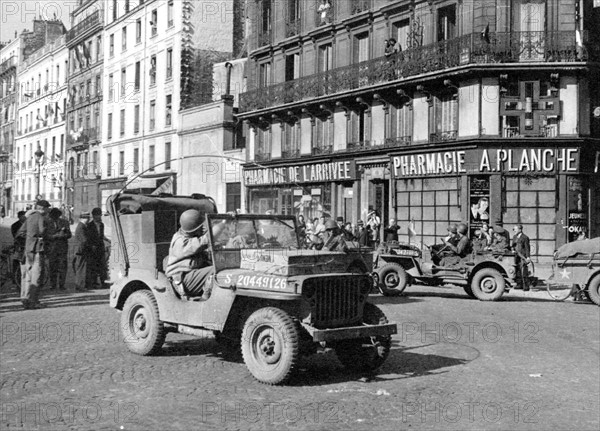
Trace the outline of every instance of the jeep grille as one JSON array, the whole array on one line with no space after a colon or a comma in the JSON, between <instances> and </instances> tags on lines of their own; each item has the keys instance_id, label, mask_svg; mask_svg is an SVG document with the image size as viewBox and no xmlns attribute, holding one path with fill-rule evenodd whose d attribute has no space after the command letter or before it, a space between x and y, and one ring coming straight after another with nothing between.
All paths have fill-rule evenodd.
<instances>
[{"instance_id":1,"label":"jeep grille","mask_svg":"<svg viewBox=\"0 0 600 431\"><path fill-rule=\"evenodd\" d=\"M337 327L360 322L363 304L370 289L370 281L369 277L353 276L319 277L306 280L303 285L303 291L308 295L308 299L311 306L312 323L316 328Z\"/></svg>"}]
</instances>

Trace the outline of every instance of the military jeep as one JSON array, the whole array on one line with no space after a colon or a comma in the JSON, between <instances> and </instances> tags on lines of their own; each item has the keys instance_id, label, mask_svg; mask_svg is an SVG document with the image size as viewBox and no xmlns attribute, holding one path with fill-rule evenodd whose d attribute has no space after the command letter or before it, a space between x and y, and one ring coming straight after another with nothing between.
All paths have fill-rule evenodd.
<instances>
[{"instance_id":1,"label":"military jeep","mask_svg":"<svg viewBox=\"0 0 600 431\"><path fill-rule=\"evenodd\" d=\"M316 352L319 347L332 347L345 367L362 372L372 372L382 365L389 353L392 335L397 331L396 325L389 323L380 309L367 301L373 282L368 274L373 268L370 254L301 250L294 217L270 215L218 215L213 200L201 195L191 197L151 196L121 194L112 196L108 202L113 232L112 237L110 306L121 311L121 332L129 350L142 356L159 353L169 331L205 337L208 332L220 342L240 346L245 364L256 380L268 384L281 384L289 379L298 365L301 356ZM171 238L177 230L180 214L191 207L205 214L210 246L209 251L215 271L201 297L189 297L180 293L164 273Z\"/></svg>"}]
</instances>

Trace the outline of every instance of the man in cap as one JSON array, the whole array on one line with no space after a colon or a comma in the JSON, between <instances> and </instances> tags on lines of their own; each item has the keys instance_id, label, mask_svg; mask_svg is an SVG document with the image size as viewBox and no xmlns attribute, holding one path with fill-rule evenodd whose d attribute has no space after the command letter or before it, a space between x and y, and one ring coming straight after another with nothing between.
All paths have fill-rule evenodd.
<instances>
[{"instance_id":1,"label":"man in cap","mask_svg":"<svg viewBox=\"0 0 600 431\"><path fill-rule=\"evenodd\" d=\"M62 212L57 208L52 208L49 213L48 234L49 244L48 257L48 261L50 289L56 288L60 290L65 290L65 283L68 265L67 261L68 249L68 241L72 236L67 219L62 218Z\"/></svg>"},{"instance_id":2,"label":"man in cap","mask_svg":"<svg viewBox=\"0 0 600 431\"><path fill-rule=\"evenodd\" d=\"M167 277L171 279L178 293L183 297L192 297L201 296L207 300L210 295L210 290L203 287L214 273L211 256L208 249L209 245L208 231L203 214L193 208L183 212L180 217L180 229L174 234L170 246L165 273ZM213 226L213 236L217 237L230 224L224 221Z\"/></svg>"},{"instance_id":3,"label":"man in cap","mask_svg":"<svg viewBox=\"0 0 600 431\"><path fill-rule=\"evenodd\" d=\"M88 267L90 288L94 288L99 278L100 287L104 287L104 282L107 278L107 269L106 269L104 225L102 221L102 210L99 208L94 208L91 213L92 218L87 224L87 229L89 250Z\"/></svg>"},{"instance_id":4,"label":"man in cap","mask_svg":"<svg viewBox=\"0 0 600 431\"><path fill-rule=\"evenodd\" d=\"M89 218L89 213L85 212L81 212L78 217L76 216L78 224L75 230L74 241L74 257L72 261L73 270L75 275L75 290L80 291L85 291L87 288L89 280L88 267L88 260L90 257L90 249L89 245L87 221Z\"/></svg>"},{"instance_id":5,"label":"man in cap","mask_svg":"<svg viewBox=\"0 0 600 431\"><path fill-rule=\"evenodd\" d=\"M47 215L50 204L45 200L37 200L35 207L26 214L27 218L25 222L18 231L25 234L25 263L24 267L25 271L21 288L21 300L25 309L36 309L45 307L39 301L39 293L45 274L45 260L47 237Z\"/></svg>"},{"instance_id":6,"label":"man in cap","mask_svg":"<svg viewBox=\"0 0 600 431\"><path fill-rule=\"evenodd\" d=\"M354 235L360 246L368 247L369 245L369 233L362 219L357 222L357 227L356 231Z\"/></svg>"},{"instance_id":7,"label":"man in cap","mask_svg":"<svg viewBox=\"0 0 600 431\"><path fill-rule=\"evenodd\" d=\"M528 236L523 233L523 225L518 224L513 227L512 247L516 254L515 258L516 270L517 289L522 289L525 291L529 291L529 282L528 263L530 263L530 241Z\"/></svg>"},{"instance_id":8,"label":"man in cap","mask_svg":"<svg viewBox=\"0 0 600 431\"><path fill-rule=\"evenodd\" d=\"M507 253L509 250L509 242L507 239L508 232L502 227L496 224L493 228L493 237L491 246L489 247L494 255L499 255Z\"/></svg>"}]
</instances>

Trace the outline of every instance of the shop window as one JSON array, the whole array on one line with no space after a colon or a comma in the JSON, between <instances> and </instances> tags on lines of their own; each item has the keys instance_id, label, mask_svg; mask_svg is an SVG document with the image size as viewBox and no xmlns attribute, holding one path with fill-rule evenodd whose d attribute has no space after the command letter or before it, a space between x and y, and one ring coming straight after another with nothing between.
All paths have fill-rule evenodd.
<instances>
[{"instance_id":1,"label":"shop window","mask_svg":"<svg viewBox=\"0 0 600 431\"><path fill-rule=\"evenodd\" d=\"M512 224L523 224L525 233L530 237L531 254L550 258L554 253L556 234L556 193L557 187L556 178L552 176L544 177L523 175L521 176L504 176L503 183L504 196L502 200L504 227L510 230Z\"/></svg>"}]
</instances>

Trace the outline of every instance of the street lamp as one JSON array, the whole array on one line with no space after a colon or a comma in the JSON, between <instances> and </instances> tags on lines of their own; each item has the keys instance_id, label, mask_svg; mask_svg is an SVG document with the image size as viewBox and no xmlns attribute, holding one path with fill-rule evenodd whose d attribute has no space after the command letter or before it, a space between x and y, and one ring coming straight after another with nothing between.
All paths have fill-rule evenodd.
<instances>
[{"instance_id":1,"label":"street lamp","mask_svg":"<svg viewBox=\"0 0 600 431\"><path fill-rule=\"evenodd\" d=\"M9 153L6 151L0 151L0 194L1 192L0 199L0 205L4 208L6 213L8 210L5 204L5 191L6 183L8 179L8 174L7 169L8 171Z\"/></svg>"},{"instance_id":2,"label":"street lamp","mask_svg":"<svg viewBox=\"0 0 600 431\"><path fill-rule=\"evenodd\" d=\"M38 199L40 195L40 188L41 166L41 161L45 153L43 152L39 146L36 152L34 153L36 161L36 199Z\"/></svg>"}]
</instances>

